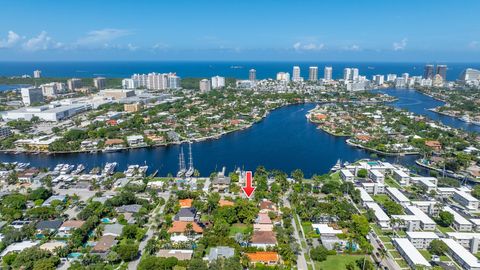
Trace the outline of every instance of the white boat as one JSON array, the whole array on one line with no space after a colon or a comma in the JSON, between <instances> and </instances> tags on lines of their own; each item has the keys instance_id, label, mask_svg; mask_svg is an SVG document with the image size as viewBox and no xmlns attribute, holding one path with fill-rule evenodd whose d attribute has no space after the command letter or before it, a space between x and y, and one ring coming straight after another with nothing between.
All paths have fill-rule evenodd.
<instances>
[{"instance_id":1,"label":"white boat","mask_svg":"<svg viewBox=\"0 0 480 270\"><path fill-rule=\"evenodd\" d=\"M77 167L73 172L72 170L72 174L77 175L81 173L81 172L85 170L85 166L82 164L77 165Z\"/></svg>"},{"instance_id":2,"label":"white boat","mask_svg":"<svg viewBox=\"0 0 480 270\"><path fill-rule=\"evenodd\" d=\"M126 177L133 177L138 172L139 166L140 165L129 165L127 169L124 173Z\"/></svg>"},{"instance_id":3,"label":"white boat","mask_svg":"<svg viewBox=\"0 0 480 270\"><path fill-rule=\"evenodd\" d=\"M68 164L64 164L60 171L60 174L64 175L65 174L69 174L73 170L75 166L73 165Z\"/></svg>"},{"instance_id":4,"label":"white boat","mask_svg":"<svg viewBox=\"0 0 480 270\"><path fill-rule=\"evenodd\" d=\"M118 165L117 162L113 162L111 163L106 163L105 167L104 165L103 174L105 175L109 175L113 174L116 167Z\"/></svg>"},{"instance_id":5,"label":"white boat","mask_svg":"<svg viewBox=\"0 0 480 270\"><path fill-rule=\"evenodd\" d=\"M148 169L148 166L146 165L144 166L140 166L138 169L138 174L142 176L146 176L145 175Z\"/></svg>"},{"instance_id":6,"label":"white boat","mask_svg":"<svg viewBox=\"0 0 480 270\"><path fill-rule=\"evenodd\" d=\"M342 164L340 159L338 159L336 163L331 169L332 172L335 172L341 169L341 164Z\"/></svg>"},{"instance_id":7,"label":"white boat","mask_svg":"<svg viewBox=\"0 0 480 270\"><path fill-rule=\"evenodd\" d=\"M467 123L471 123L470 117L467 115L465 115L461 117L460 120L466 122Z\"/></svg>"},{"instance_id":8,"label":"white boat","mask_svg":"<svg viewBox=\"0 0 480 270\"><path fill-rule=\"evenodd\" d=\"M54 169L53 172L55 174L60 174L60 172L65 164L57 164Z\"/></svg>"},{"instance_id":9,"label":"white boat","mask_svg":"<svg viewBox=\"0 0 480 270\"><path fill-rule=\"evenodd\" d=\"M112 152L116 152L122 150L121 148L113 147L106 147L108 148L104 148L102 151L102 152L107 153Z\"/></svg>"}]
</instances>

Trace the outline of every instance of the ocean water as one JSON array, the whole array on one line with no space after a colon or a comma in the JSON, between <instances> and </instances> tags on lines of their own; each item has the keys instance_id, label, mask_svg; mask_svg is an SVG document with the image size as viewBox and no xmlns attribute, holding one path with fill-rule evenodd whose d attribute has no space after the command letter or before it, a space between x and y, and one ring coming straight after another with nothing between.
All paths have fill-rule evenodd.
<instances>
[{"instance_id":1,"label":"ocean water","mask_svg":"<svg viewBox=\"0 0 480 270\"><path fill-rule=\"evenodd\" d=\"M342 62L273 62L231 61L217 62L199 61L195 62L181 61L152 62L144 61L119 61L117 62L0 62L0 76L17 76L25 74L32 74L35 69L42 70L42 77L77 77L84 78L100 76L111 77L129 77L135 73L164 72L175 72L181 77L209 77L217 75L242 79L248 78L248 71L252 68L257 69L257 79L274 78L277 72L283 71L292 73L292 67L297 64L301 69L301 76L308 78L308 66L319 66L319 77L323 77L323 67L332 65L334 79L342 78L344 67L358 67L361 74L370 78L376 74L383 74L394 73L399 75L406 72L412 75L422 75L425 63L416 63ZM445 63L448 65L447 80L456 80L461 72L468 67L480 69L480 63Z\"/></svg>"}]
</instances>

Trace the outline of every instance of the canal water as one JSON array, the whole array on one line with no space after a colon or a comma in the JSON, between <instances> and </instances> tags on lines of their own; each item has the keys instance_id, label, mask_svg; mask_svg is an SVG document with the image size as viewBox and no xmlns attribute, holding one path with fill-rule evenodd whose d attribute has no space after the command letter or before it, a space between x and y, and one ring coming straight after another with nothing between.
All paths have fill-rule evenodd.
<instances>
[{"instance_id":1,"label":"canal water","mask_svg":"<svg viewBox=\"0 0 480 270\"><path fill-rule=\"evenodd\" d=\"M284 107L271 112L265 119L248 129L228 134L218 139L194 143L192 147L194 167L198 169L202 176L208 176L211 172L221 170L225 165L227 172L239 167L246 170L254 170L258 166L262 165L269 169L278 169L289 173L297 168L303 170L306 176L326 173L339 159L350 162L363 158L370 158L369 152L347 145L344 138L332 136L318 129L315 124L308 122L305 116L308 110L314 108L316 104L302 104ZM175 174L178 169L178 154L182 146L188 162L188 144L162 147L139 149L121 152L92 154L88 153L52 155L0 154L0 162L30 162L33 166L53 168L57 163L83 164L90 169L97 166L102 166L107 162L119 162L118 170L123 170L130 164L145 164L149 166L149 173L158 169L159 175L163 176L169 173ZM400 98L391 105L411 110L416 113L424 114L435 120L439 120L448 125L470 129L470 126L462 126L465 122L430 112L426 109L442 104L433 99L411 90L383 90L387 93ZM388 161L393 162L397 161L407 166L414 166L415 156L397 157L384 157ZM471 131L476 131L474 126Z\"/></svg>"}]
</instances>

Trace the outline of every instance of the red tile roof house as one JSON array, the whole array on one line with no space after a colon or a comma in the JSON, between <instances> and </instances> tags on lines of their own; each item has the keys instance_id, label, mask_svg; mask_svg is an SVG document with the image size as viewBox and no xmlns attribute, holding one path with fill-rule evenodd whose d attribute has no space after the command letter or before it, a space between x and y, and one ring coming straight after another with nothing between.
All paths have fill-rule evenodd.
<instances>
[{"instance_id":1,"label":"red tile roof house","mask_svg":"<svg viewBox=\"0 0 480 270\"><path fill-rule=\"evenodd\" d=\"M259 213L255 221L255 223L260 224L272 224L272 222L267 213Z\"/></svg>"},{"instance_id":2,"label":"red tile roof house","mask_svg":"<svg viewBox=\"0 0 480 270\"><path fill-rule=\"evenodd\" d=\"M255 264L260 263L266 265L275 265L280 261L280 257L278 253L276 252L267 252L263 251L265 252L260 252L246 253L246 255L249 259L251 263Z\"/></svg>"},{"instance_id":3,"label":"red tile roof house","mask_svg":"<svg viewBox=\"0 0 480 270\"><path fill-rule=\"evenodd\" d=\"M174 236L185 236L189 238L196 239L200 237L203 233L203 231L202 227L195 222L178 221L174 221L171 228L168 231L168 233L173 235ZM192 224L192 230L191 232L187 232L187 224Z\"/></svg>"},{"instance_id":4,"label":"red tile roof house","mask_svg":"<svg viewBox=\"0 0 480 270\"><path fill-rule=\"evenodd\" d=\"M277 212L277 208L274 203L266 199L263 199L259 205L261 214L262 213L267 213L271 211L276 212Z\"/></svg>"}]
</instances>

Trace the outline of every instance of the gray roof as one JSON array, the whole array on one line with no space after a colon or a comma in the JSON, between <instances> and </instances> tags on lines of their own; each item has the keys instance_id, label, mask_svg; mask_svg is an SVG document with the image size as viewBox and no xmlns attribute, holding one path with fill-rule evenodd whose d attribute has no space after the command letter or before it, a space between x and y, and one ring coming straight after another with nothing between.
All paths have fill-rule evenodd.
<instances>
[{"instance_id":1,"label":"gray roof","mask_svg":"<svg viewBox=\"0 0 480 270\"><path fill-rule=\"evenodd\" d=\"M130 204L132 205L124 205L116 208L116 211L120 213L126 213L124 212L131 213L138 213L142 207L142 205L134 204Z\"/></svg>"},{"instance_id":2,"label":"gray roof","mask_svg":"<svg viewBox=\"0 0 480 270\"><path fill-rule=\"evenodd\" d=\"M61 220L46 220L42 221L39 221L36 225L36 229L41 230L45 230L47 229L52 230L57 230L63 223L63 221Z\"/></svg>"},{"instance_id":3,"label":"gray roof","mask_svg":"<svg viewBox=\"0 0 480 270\"><path fill-rule=\"evenodd\" d=\"M116 223L114 224L109 224L105 225L103 233L103 235L121 235L123 230L124 225L123 225Z\"/></svg>"},{"instance_id":4,"label":"gray roof","mask_svg":"<svg viewBox=\"0 0 480 270\"><path fill-rule=\"evenodd\" d=\"M193 218L196 216L196 209L194 208L181 208L177 214L175 215L174 220L176 220L178 221L180 217Z\"/></svg>"},{"instance_id":5,"label":"gray roof","mask_svg":"<svg viewBox=\"0 0 480 270\"><path fill-rule=\"evenodd\" d=\"M233 248L225 246L218 246L220 247L213 248L212 247L208 256L208 259L210 262L219 258L219 257L228 258L233 257L234 255L235 250Z\"/></svg>"},{"instance_id":6,"label":"gray roof","mask_svg":"<svg viewBox=\"0 0 480 270\"><path fill-rule=\"evenodd\" d=\"M225 177L225 176L223 177L216 177L212 182L213 185L226 185L230 184L231 180L230 177Z\"/></svg>"}]
</instances>

